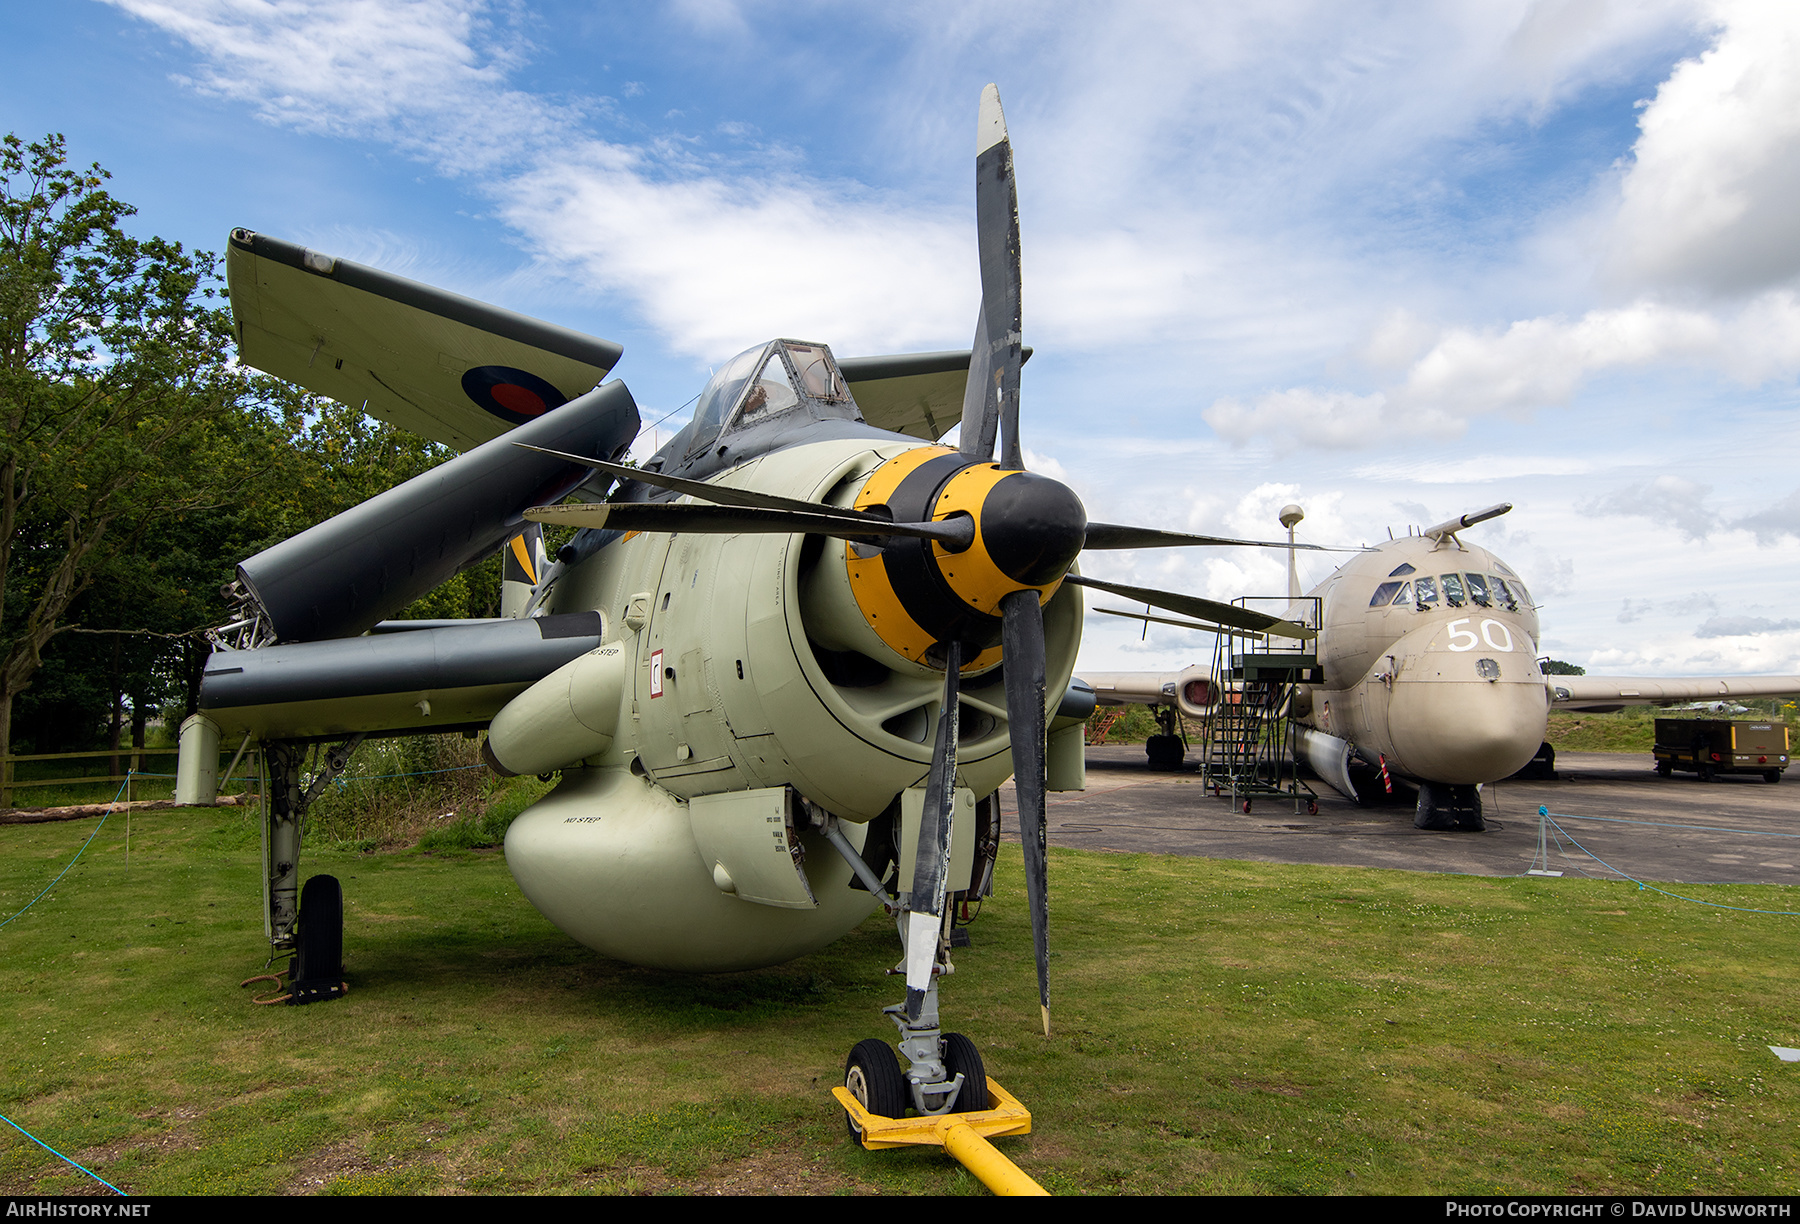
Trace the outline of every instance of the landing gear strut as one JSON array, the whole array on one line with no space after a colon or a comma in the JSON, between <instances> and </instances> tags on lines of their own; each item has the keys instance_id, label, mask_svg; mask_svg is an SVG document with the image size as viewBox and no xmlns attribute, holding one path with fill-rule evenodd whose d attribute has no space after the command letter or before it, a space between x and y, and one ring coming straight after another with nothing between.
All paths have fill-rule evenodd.
<instances>
[{"instance_id":1,"label":"landing gear strut","mask_svg":"<svg viewBox=\"0 0 1800 1224\"><path fill-rule=\"evenodd\" d=\"M1160 734L1147 737L1145 744L1149 768L1159 770L1179 770L1185 758L1186 744L1179 732L1179 713L1171 707L1158 706L1153 710L1160 729Z\"/></svg>"},{"instance_id":2,"label":"landing gear strut","mask_svg":"<svg viewBox=\"0 0 1800 1224\"><path fill-rule=\"evenodd\" d=\"M955 972L948 955L956 905L952 899L939 928L932 977L916 1019L909 1019L903 1002L882 1009L899 1031L898 1047L905 1070L896 1065L893 1049L878 1039L863 1040L851 1051L845 1066L845 1088L870 1114L889 1119L903 1118L909 1108L922 1117L983 1111L991 1106L984 1064L974 1043L963 1034L941 1031L938 1009L938 980ZM905 914L894 906L903 948L910 936ZM862 1134L853 1117L849 1128L860 1141ZM905 956L894 973L904 974Z\"/></svg>"},{"instance_id":3,"label":"landing gear strut","mask_svg":"<svg viewBox=\"0 0 1800 1224\"><path fill-rule=\"evenodd\" d=\"M273 957L290 952L291 1003L317 1002L347 993L342 978L343 899L340 883L332 876L314 876L300 889L301 820L305 810L344 769L365 735L358 734L325 751L310 785L302 790L301 768L306 756L306 745L289 741L268 742L264 751L269 774L264 835L265 923Z\"/></svg>"}]
</instances>

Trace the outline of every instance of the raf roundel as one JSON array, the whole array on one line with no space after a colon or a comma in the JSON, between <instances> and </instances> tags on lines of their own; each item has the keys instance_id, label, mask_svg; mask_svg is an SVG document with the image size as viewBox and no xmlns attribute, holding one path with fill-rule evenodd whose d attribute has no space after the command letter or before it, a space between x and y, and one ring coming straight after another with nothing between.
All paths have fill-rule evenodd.
<instances>
[{"instance_id":1,"label":"raf roundel","mask_svg":"<svg viewBox=\"0 0 1800 1224\"><path fill-rule=\"evenodd\" d=\"M462 387L471 400L491 414L511 424L525 424L562 405L567 398L549 382L526 371L504 366L485 366L469 369L462 378Z\"/></svg>"}]
</instances>

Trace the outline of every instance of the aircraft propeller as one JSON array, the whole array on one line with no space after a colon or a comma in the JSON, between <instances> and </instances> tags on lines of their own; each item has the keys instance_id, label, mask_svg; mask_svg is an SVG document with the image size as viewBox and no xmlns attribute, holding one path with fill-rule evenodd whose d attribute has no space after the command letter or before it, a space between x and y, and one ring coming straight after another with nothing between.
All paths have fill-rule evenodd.
<instances>
[{"instance_id":1,"label":"aircraft propeller","mask_svg":"<svg viewBox=\"0 0 1800 1224\"><path fill-rule=\"evenodd\" d=\"M850 540L851 584L884 607L879 635L901 655L946 671L913 873L905 902L907 1019L920 1020L944 932L958 748L960 672L996 645L1000 646L1044 1032L1050 1034L1045 806L1047 667L1043 606L1064 580L1241 628L1309 636L1311 631L1233 605L1078 577L1069 568L1083 549L1128 549L1201 545L1287 545L1090 522L1078 497L1062 482L1025 470L1019 424L1021 345L1019 229L1011 150L997 89L991 84L982 91L975 167L982 295L966 385L959 449L912 450L873 471L851 509L692 480L556 451L547 452L623 480L633 480L710 503L626 501L542 507L527 511L526 519L596 528L736 534L805 532Z\"/></svg>"}]
</instances>

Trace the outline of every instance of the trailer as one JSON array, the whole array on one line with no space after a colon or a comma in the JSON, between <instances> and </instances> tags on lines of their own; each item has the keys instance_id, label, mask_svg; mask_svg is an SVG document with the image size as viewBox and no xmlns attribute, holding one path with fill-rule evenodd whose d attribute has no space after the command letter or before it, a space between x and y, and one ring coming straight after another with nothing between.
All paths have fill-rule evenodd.
<instances>
[{"instance_id":1,"label":"trailer","mask_svg":"<svg viewBox=\"0 0 1800 1224\"><path fill-rule=\"evenodd\" d=\"M1789 761L1790 730L1786 723L1767 721L1656 718L1653 756L1658 774L1667 779L1677 770L1695 773L1702 782L1718 775L1736 773L1760 774L1769 783L1778 783Z\"/></svg>"}]
</instances>

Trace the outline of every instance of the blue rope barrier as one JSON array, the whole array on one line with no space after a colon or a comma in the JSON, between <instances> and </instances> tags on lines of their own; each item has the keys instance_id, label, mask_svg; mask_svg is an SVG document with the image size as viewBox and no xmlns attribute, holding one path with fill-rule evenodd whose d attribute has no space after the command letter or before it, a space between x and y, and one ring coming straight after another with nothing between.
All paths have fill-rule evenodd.
<instances>
[{"instance_id":1,"label":"blue rope barrier","mask_svg":"<svg viewBox=\"0 0 1800 1224\"><path fill-rule=\"evenodd\" d=\"M1585 847L1557 822L1545 806L1540 806L1538 814L1581 851L1626 881L1636 884L1640 891L1647 889L1669 897L1707 906L1740 912L1779 916L1800 916L1800 911L1774 911L1734 906L1676 894L1636 879L1614 867ZM1568 819L1601 819L1559 813L1553 815Z\"/></svg>"},{"instance_id":2,"label":"blue rope barrier","mask_svg":"<svg viewBox=\"0 0 1800 1224\"><path fill-rule=\"evenodd\" d=\"M1794 838L1800 838L1800 834L1761 830L1752 830L1713 826L1697 826L1683 823L1657 822L1634 820L1627 818L1611 818L1587 815L1557 814L1567 819L1616 823L1628 823L1646 826L1704 831L1715 831L1754 835L1779 836Z\"/></svg>"},{"instance_id":3,"label":"blue rope barrier","mask_svg":"<svg viewBox=\"0 0 1800 1224\"><path fill-rule=\"evenodd\" d=\"M73 1167L88 1175L123 1197L131 1197L128 1194L77 1162L41 1141L9 1118L0 1114L0 1121L4 1121L28 1139Z\"/></svg>"},{"instance_id":4,"label":"blue rope barrier","mask_svg":"<svg viewBox=\"0 0 1800 1224\"><path fill-rule=\"evenodd\" d=\"M91 843L112 813L110 810L102 815L101 819L82 847L53 881L23 908L0 924L1 929L28 910L52 890L75 864ZM126 783L122 783L112 802L116 804L125 791Z\"/></svg>"}]
</instances>

